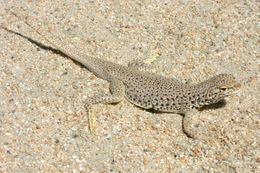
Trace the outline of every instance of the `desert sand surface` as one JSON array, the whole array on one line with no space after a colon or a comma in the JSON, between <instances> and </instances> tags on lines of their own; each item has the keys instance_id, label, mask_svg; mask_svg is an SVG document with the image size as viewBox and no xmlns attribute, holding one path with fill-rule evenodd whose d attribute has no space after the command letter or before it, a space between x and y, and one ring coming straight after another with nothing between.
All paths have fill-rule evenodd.
<instances>
[{"instance_id":1,"label":"desert sand surface","mask_svg":"<svg viewBox=\"0 0 260 173\"><path fill-rule=\"evenodd\" d=\"M259 92L260 88L259 75L260 70L259 45L259 1L251 0L211 0L193 1L189 0L165 1L116 1L102 0L95 1L79 0L42 0L38 1L24 0L0 0L0 24L49 46L51 45L39 36L6 9L11 9L43 34L47 35L69 50L80 51L87 55L124 65L137 59L144 60L159 55L154 63L158 74L193 83L197 83L221 73L231 73L243 86L239 91L225 100L226 104L218 108L202 110L197 118L201 125L201 130L210 136L202 140L195 140L187 137L182 130L182 116L177 114L148 112L135 106L125 100L117 105L95 105L91 111L98 118L94 135L89 132L88 121L84 107L86 100L94 95L109 92L107 81L98 78L82 66L65 57L42 48L17 35L0 29L0 168L0 172L79 172L100 173L105 172L126 173L155 173L220 172L243 173L260 172L260 129Z\"/></svg>"}]
</instances>

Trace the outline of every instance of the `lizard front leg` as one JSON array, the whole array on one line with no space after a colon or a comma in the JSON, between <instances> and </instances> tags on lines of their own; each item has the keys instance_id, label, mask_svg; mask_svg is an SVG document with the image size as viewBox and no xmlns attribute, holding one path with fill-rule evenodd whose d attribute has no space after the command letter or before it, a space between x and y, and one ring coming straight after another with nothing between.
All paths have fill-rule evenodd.
<instances>
[{"instance_id":1,"label":"lizard front leg","mask_svg":"<svg viewBox=\"0 0 260 173\"><path fill-rule=\"evenodd\" d=\"M184 133L189 137L194 139L203 140L208 140L211 136L212 138L212 134L209 134L211 133L206 130L208 129L204 129L205 127L201 125L198 120L198 116L200 112L201 111L196 110L192 110L184 115L183 122L182 121L183 129Z\"/></svg>"}]
</instances>

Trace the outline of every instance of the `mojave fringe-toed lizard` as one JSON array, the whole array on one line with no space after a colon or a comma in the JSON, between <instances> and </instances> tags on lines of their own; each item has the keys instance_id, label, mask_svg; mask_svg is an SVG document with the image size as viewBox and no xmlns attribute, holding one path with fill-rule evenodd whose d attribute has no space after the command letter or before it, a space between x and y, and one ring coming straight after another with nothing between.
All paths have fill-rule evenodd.
<instances>
[{"instance_id":1,"label":"mojave fringe-toed lizard","mask_svg":"<svg viewBox=\"0 0 260 173\"><path fill-rule=\"evenodd\" d=\"M97 96L90 98L85 106L89 117L89 125L90 131L93 131L95 119L94 115L90 114L89 111L92 105L100 103L117 103L121 101L125 98L130 102L135 105L145 109L151 109L162 112L168 112L182 114L184 115L183 122L183 130L187 136L194 138L200 138L200 136L193 126L198 110L204 106L216 103L228 96L234 94L241 86L231 74L220 74L198 84L185 84L175 79L169 78L154 74L139 71L133 68L110 62L97 58L85 55L78 50L71 50L62 45L57 43L51 38L42 34L36 29L30 25L27 21L9 9L8 11L16 17L44 39L50 43L52 47L48 47L42 44L41 43L19 33L11 30L4 26L0 26L7 31L18 35L41 47L54 52L54 53L58 53L80 63L93 73L98 77L108 81L111 95Z\"/></svg>"}]
</instances>

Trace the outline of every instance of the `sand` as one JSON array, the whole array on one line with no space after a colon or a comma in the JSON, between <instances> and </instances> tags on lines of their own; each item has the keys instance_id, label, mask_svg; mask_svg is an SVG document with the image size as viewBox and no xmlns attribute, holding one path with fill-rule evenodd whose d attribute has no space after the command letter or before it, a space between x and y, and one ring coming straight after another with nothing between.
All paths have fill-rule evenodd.
<instances>
[{"instance_id":1,"label":"sand","mask_svg":"<svg viewBox=\"0 0 260 173\"><path fill-rule=\"evenodd\" d=\"M115 105L98 105L93 107L92 111L97 117L97 125L95 134L90 134L84 106L86 99L99 93L108 93L108 83L96 77L86 69L67 58L43 49L23 38L0 29L0 152L0 172L132 172L136 173L157 172L185 173L190 172L231 172L237 173L260 172L260 159L259 92L260 88L259 75L260 70L259 49L259 2L254 0L242 1L217 0L213 1L112 1L61 1L0 0L0 23L15 31L48 45L49 44L13 16L6 12L3 8L11 8L26 19L29 23L67 48L83 52L88 55L125 65L136 59L145 59L160 55L154 63L159 74L194 83L200 82L217 74L231 72L244 87L236 94L226 99L226 105L216 109L209 109L202 111L198 118L203 131L214 136L205 140L195 140L187 137L181 130L182 116L177 114L147 112L125 101Z\"/></svg>"}]
</instances>

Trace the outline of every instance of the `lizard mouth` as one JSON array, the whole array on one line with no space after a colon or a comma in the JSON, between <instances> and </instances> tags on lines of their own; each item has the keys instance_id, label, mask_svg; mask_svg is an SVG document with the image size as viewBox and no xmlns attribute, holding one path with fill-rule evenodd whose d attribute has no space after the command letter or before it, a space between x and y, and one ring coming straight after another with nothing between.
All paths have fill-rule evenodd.
<instances>
[{"instance_id":1,"label":"lizard mouth","mask_svg":"<svg viewBox=\"0 0 260 173\"><path fill-rule=\"evenodd\" d=\"M219 87L224 91L224 95L227 96L235 94L239 91L240 88L242 88L242 85L241 84L237 82L238 83L236 83L231 87Z\"/></svg>"},{"instance_id":2,"label":"lizard mouth","mask_svg":"<svg viewBox=\"0 0 260 173\"><path fill-rule=\"evenodd\" d=\"M241 88L241 84L239 87L239 88L235 88L231 89L225 93L225 96L228 96L233 95L239 92L239 89Z\"/></svg>"}]
</instances>

